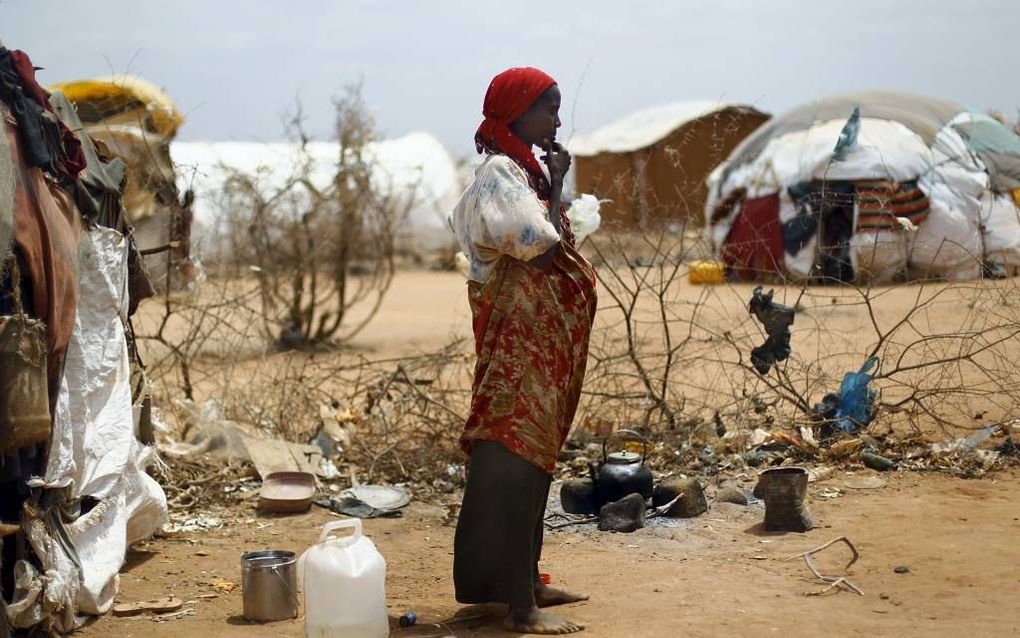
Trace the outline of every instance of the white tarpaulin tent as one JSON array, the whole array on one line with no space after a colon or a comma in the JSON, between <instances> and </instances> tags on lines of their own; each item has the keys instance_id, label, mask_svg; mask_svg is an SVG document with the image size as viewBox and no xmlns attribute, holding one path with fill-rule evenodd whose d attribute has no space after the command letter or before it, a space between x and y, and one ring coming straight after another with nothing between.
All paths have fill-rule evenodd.
<instances>
[{"instance_id":1,"label":"white tarpaulin tent","mask_svg":"<svg viewBox=\"0 0 1020 638\"><path fill-rule=\"evenodd\" d=\"M716 250L722 252L745 202L779 194L779 225L784 228L805 211L791 194L796 185L871 182L915 183L928 201L927 215L914 229L900 220L900 227L864 231L858 225L859 211L855 202L849 252L855 276L881 282L904 277L938 276L953 279L977 278L991 264L1006 274L1020 269L1020 216L1011 189L1020 163L1020 140L994 119L944 100L899 93L874 92L841 95L813 102L777 117L746 139L708 178L709 196L706 205L706 232ZM817 236L791 254L787 247L781 269L792 278L805 278L817 274L818 242ZM856 138L840 160L832 156L838 140L857 126ZM976 131L986 131L994 142L984 146ZM847 122L855 106L860 108L859 124Z\"/></svg>"},{"instance_id":2,"label":"white tarpaulin tent","mask_svg":"<svg viewBox=\"0 0 1020 638\"><path fill-rule=\"evenodd\" d=\"M298 167L309 161L309 180L318 190L328 187L334 178L339 146L331 142L311 142L303 149L297 143L223 142L175 142L170 147L172 159L178 170L178 186L181 191L191 189L195 193L193 244L215 252L218 246L202 245L204 230L215 229L223 218L221 193L228 178L235 172L252 177L267 196L292 180ZM407 224L397 236L401 245L416 249L433 249L450 245L452 241L445 219L462 191L457 167L445 147L432 134L417 132L401 138L370 143L366 150L367 159L373 166L373 186L382 192L412 203Z\"/></svg>"}]
</instances>

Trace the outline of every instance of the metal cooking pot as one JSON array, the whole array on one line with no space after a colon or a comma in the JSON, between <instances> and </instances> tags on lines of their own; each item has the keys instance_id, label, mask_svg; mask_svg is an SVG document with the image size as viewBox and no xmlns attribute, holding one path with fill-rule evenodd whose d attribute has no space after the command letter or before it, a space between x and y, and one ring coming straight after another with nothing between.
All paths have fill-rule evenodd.
<instances>
[{"instance_id":1,"label":"metal cooking pot","mask_svg":"<svg viewBox=\"0 0 1020 638\"><path fill-rule=\"evenodd\" d=\"M297 586L296 561L294 552L279 550L247 552L241 556L242 568L243 614L246 619L263 622L288 619L297 617L299 604Z\"/></svg>"}]
</instances>

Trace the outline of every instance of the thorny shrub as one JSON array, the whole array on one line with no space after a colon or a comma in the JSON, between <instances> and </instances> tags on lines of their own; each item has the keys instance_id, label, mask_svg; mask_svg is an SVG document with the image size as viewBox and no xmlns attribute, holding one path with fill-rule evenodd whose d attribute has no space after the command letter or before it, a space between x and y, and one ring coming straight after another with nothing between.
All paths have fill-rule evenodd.
<instances>
[{"instance_id":1,"label":"thorny shrub","mask_svg":"<svg viewBox=\"0 0 1020 638\"><path fill-rule=\"evenodd\" d=\"M704 247L687 235L664 233L629 243L614 235L592 238L585 247L597 264L601 301L574 439L581 446L621 427L635 427L647 435L659 451L655 464L664 469L692 461L697 450L728 432L739 448L755 428L798 435L798 427L818 427L813 406L827 393L837 391L844 373L857 370L870 355L881 360L874 384L880 392L876 417L867 430L870 435L904 443L953 439L974 428L1009 419L1020 409L1020 313L1016 280L949 282L924 281L890 286L811 286L777 283L776 300L796 308L791 357L761 376L749 361L749 351L766 337L746 308L755 284L689 285L689 258L703 254ZM217 398L231 418L291 440L307 441L331 414L339 414L347 442L340 462L343 475L361 480L409 482L427 488L459 483L463 460L456 444L469 404L473 357L469 343L455 342L437 353L375 361L350 351L331 349L283 353L262 340L254 321L258 314L245 300L259 294L257 286L212 278L198 294L177 296L164 310L147 316L148 331L140 330L159 402L165 405L182 393L198 400Z\"/></svg>"}]
</instances>

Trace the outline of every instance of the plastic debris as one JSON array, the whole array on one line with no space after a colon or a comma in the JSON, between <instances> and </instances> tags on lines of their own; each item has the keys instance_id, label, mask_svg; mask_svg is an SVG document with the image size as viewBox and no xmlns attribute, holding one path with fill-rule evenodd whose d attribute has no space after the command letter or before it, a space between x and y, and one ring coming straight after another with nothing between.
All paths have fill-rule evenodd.
<instances>
[{"instance_id":1,"label":"plastic debris","mask_svg":"<svg viewBox=\"0 0 1020 638\"><path fill-rule=\"evenodd\" d=\"M832 156L832 161L845 161L849 153L857 149L858 145L858 136L861 128L859 107L855 106L851 114L840 133L833 151Z\"/></svg>"},{"instance_id":2,"label":"plastic debris","mask_svg":"<svg viewBox=\"0 0 1020 638\"><path fill-rule=\"evenodd\" d=\"M599 228L601 223L600 208L601 202L610 200L600 200L590 194L583 194L578 198L572 201L567 213L576 242L579 246L585 239Z\"/></svg>"},{"instance_id":3,"label":"plastic debris","mask_svg":"<svg viewBox=\"0 0 1020 638\"><path fill-rule=\"evenodd\" d=\"M750 313L762 323L768 336L764 344L753 349L751 353L751 361L758 373L763 375L767 373L775 363L786 360L791 353L789 328L794 322L794 309L790 307L772 301L774 290L770 290L767 294L763 294L761 286L753 290L753 295L748 307Z\"/></svg>"},{"instance_id":4,"label":"plastic debris","mask_svg":"<svg viewBox=\"0 0 1020 638\"><path fill-rule=\"evenodd\" d=\"M398 509L385 509L377 508L359 499L349 496L344 496L340 498L322 499L315 499L313 503L336 513L363 519L372 518L397 518L402 517L402 512Z\"/></svg>"},{"instance_id":5,"label":"plastic debris","mask_svg":"<svg viewBox=\"0 0 1020 638\"><path fill-rule=\"evenodd\" d=\"M959 449L967 451L976 449L980 444L986 440L999 429L999 424L994 424L985 427L979 430L970 436L963 440L959 447Z\"/></svg>"},{"instance_id":6,"label":"plastic debris","mask_svg":"<svg viewBox=\"0 0 1020 638\"><path fill-rule=\"evenodd\" d=\"M353 497L379 509L400 509L410 502L411 496L407 490L399 486L362 484L344 490L343 495Z\"/></svg>"},{"instance_id":7,"label":"plastic debris","mask_svg":"<svg viewBox=\"0 0 1020 638\"><path fill-rule=\"evenodd\" d=\"M402 627L409 627L415 625L417 621L417 614L413 611L407 611L399 617L398 623Z\"/></svg>"},{"instance_id":8,"label":"plastic debris","mask_svg":"<svg viewBox=\"0 0 1020 638\"><path fill-rule=\"evenodd\" d=\"M177 533L181 532L188 533L220 529L223 525L223 520L216 516L209 515L187 516L180 516L172 512L169 517L171 522L163 528L165 533Z\"/></svg>"},{"instance_id":9,"label":"plastic debris","mask_svg":"<svg viewBox=\"0 0 1020 638\"><path fill-rule=\"evenodd\" d=\"M869 384L875 378L872 372L878 365L878 357L869 357L862 366L858 372L849 372L844 375L839 392L839 403L836 411L834 427L847 433L851 433L870 424L873 417L873 406L877 393Z\"/></svg>"}]
</instances>

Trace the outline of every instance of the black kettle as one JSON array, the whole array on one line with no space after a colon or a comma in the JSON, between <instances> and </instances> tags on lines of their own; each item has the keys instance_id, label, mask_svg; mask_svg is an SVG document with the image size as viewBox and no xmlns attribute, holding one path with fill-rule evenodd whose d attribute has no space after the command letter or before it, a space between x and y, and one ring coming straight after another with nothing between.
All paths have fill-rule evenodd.
<instances>
[{"instance_id":1,"label":"black kettle","mask_svg":"<svg viewBox=\"0 0 1020 638\"><path fill-rule=\"evenodd\" d=\"M590 464L589 468L595 488L597 502L601 505L619 500L633 493L640 493L644 499L651 498L653 491L653 478L650 470L644 466L648 449L647 440L637 432L625 429L607 437L603 442L603 460L600 468L596 469L595 464ZM607 442L615 436L635 439L643 443L643 455L624 450L607 454Z\"/></svg>"}]
</instances>

